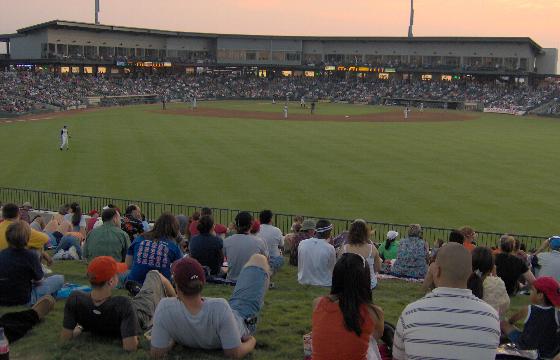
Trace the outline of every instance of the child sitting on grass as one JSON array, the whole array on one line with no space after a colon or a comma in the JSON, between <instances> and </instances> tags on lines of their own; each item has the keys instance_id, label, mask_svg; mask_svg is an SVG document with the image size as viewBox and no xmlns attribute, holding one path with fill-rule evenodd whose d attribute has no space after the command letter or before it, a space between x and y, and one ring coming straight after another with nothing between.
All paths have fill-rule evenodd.
<instances>
[{"instance_id":1,"label":"child sitting on grass","mask_svg":"<svg viewBox=\"0 0 560 360\"><path fill-rule=\"evenodd\" d=\"M559 315L556 307L560 307L560 286L554 278L550 277L539 277L532 285L530 295L531 305L521 310L510 318L508 322L502 321L501 327L503 333L507 335L510 340L524 350L538 350L540 358L552 358L559 352L559 336L558 331L560 326ZM525 318L524 328L522 332L514 326L516 322Z\"/></svg>"}]
</instances>

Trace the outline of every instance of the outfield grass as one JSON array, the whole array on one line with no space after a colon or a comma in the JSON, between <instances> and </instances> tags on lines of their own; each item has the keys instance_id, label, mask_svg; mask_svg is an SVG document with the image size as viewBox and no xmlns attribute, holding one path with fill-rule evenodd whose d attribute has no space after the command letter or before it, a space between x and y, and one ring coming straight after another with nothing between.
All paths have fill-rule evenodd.
<instances>
[{"instance_id":1,"label":"outfield grass","mask_svg":"<svg viewBox=\"0 0 560 360\"><path fill-rule=\"evenodd\" d=\"M146 111L160 108L156 105L106 109L78 114L68 117L35 122L0 124L0 150L2 154L0 186L16 187L233 208L255 209L270 208L278 212L404 223L416 222L433 226L456 227L468 224L479 230L550 235L557 232L558 199L560 194L557 140L560 122L549 119L482 114L478 120L440 123L383 123L293 122L172 116ZM262 111L280 111L282 105L256 101L199 103L199 105ZM368 106L319 104L318 113L380 112L388 109ZM58 151L59 129L65 124L69 125L71 151ZM292 113L299 111L299 104L290 104Z\"/></svg>"},{"instance_id":2,"label":"outfield grass","mask_svg":"<svg viewBox=\"0 0 560 360\"><path fill-rule=\"evenodd\" d=\"M274 279L276 288L267 293L256 336L257 347L250 359L301 359L303 355L303 347L302 336L311 330L311 305L314 298L328 293L328 289L298 285L296 280L297 268L286 265ZM11 346L11 359L28 359L32 360L55 359L149 359L149 342L143 338L141 342L141 348L137 353L129 355L122 352L120 342L97 338L87 334L73 342L62 345L57 341L62 325L64 301L58 301L54 310L45 321L36 327L25 337ZM374 302L384 309L386 320L395 324L405 306L423 295L419 285L393 280L382 280L373 294ZM63 273L66 277L66 281L85 284L85 276L86 264L74 261L56 262L52 269L57 273ZM171 359L189 358L196 359L223 359L222 353L218 351L208 353L184 348L179 346L174 349ZM233 287L208 284L202 294L206 296L227 298L231 295ZM528 303L528 296L519 296L513 299L510 313ZM0 308L0 313L14 309Z\"/></svg>"}]
</instances>

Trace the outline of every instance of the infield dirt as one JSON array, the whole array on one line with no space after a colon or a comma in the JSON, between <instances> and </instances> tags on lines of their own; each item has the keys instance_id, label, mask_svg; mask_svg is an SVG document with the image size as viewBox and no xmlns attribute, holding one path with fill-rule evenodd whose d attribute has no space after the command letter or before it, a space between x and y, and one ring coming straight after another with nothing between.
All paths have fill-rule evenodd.
<instances>
[{"instance_id":1,"label":"infield dirt","mask_svg":"<svg viewBox=\"0 0 560 360\"><path fill-rule=\"evenodd\" d=\"M478 116L452 111L435 111L413 112L409 115L408 119L404 119L404 114L400 111L394 111L379 113L356 115L335 115L303 114L299 113L293 114L289 114L288 118L284 119L283 114L279 113L259 111L250 111L209 108L197 108L196 110L188 109L148 110L147 111L161 114L172 115L223 118L234 118L285 121L320 121L343 122L437 122L464 121L476 119Z\"/></svg>"}]
</instances>

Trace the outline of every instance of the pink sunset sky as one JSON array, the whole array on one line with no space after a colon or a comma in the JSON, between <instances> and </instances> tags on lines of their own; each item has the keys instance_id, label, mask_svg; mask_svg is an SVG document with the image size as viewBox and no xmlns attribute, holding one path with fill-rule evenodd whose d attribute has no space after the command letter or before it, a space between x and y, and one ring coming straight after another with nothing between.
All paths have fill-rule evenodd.
<instances>
[{"instance_id":1,"label":"pink sunset sky","mask_svg":"<svg viewBox=\"0 0 560 360\"><path fill-rule=\"evenodd\" d=\"M261 0L161 0L157 1L139 0L101 0L100 20L102 24L200 32L288 35L406 36L407 32L410 2L406 0ZM560 0L416 0L415 36L528 36L544 47L560 48ZM0 12L0 33L11 33L22 27L54 19L88 22L94 22L94 0L19 0L5 5Z\"/></svg>"}]
</instances>

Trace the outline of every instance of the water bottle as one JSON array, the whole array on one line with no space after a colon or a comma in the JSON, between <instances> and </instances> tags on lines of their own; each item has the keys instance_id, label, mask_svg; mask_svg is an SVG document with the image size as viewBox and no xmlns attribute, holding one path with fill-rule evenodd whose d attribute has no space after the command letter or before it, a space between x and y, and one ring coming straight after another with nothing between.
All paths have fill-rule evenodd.
<instances>
[{"instance_id":1,"label":"water bottle","mask_svg":"<svg viewBox=\"0 0 560 360\"><path fill-rule=\"evenodd\" d=\"M9 343L4 333L4 328L0 327L0 360L9 360Z\"/></svg>"}]
</instances>

